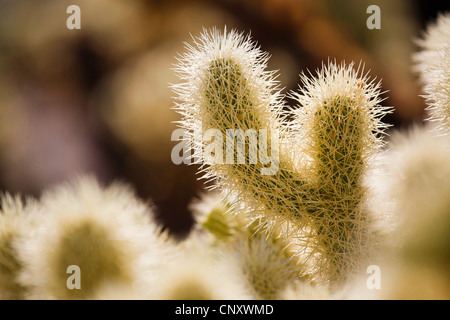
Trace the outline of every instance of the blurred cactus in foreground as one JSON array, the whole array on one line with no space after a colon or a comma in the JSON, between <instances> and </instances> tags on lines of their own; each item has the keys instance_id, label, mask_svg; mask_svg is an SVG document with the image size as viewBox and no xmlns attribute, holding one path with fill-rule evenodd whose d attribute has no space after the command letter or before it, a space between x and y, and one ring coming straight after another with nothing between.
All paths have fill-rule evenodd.
<instances>
[{"instance_id":1,"label":"blurred cactus in foreground","mask_svg":"<svg viewBox=\"0 0 450 320\"><path fill-rule=\"evenodd\" d=\"M30 289L29 295L33 298L60 299L91 299L102 286L114 284L136 287L150 283L155 280L150 270L157 267L168 254L166 237L153 222L150 209L135 199L133 194L127 187L117 184L104 189L91 179L83 178L71 184L59 186L46 192L39 203L29 208L29 216L40 217L37 227L28 231L16 244L19 251L19 257L24 269L19 280ZM79 267L80 274L80 283L77 289L69 288L66 281L70 275L67 269L71 266Z\"/></svg>"},{"instance_id":2,"label":"blurred cactus in foreground","mask_svg":"<svg viewBox=\"0 0 450 320\"><path fill-rule=\"evenodd\" d=\"M200 239L191 238L179 244L179 253L159 275L159 280L155 283L156 289L152 297L154 299L173 300L220 300L243 299L245 300L253 298L239 274L232 266L221 263L220 256L217 251L206 245Z\"/></svg>"},{"instance_id":3,"label":"blurred cactus in foreground","mask_svg":"<svg viewBox=\"0 0 450 320\"><path fill-rule=\"evenodd\" d=\"M26 287L20 283L19 279L23 266L19 259L19 255L18 250L15 245L17 239L27 234L29 226L31 222L24 211L25 206L19 197L14 197L8 194L1 196L0 203L0 299L10 299L15 300L20 299L24 299L27 291Z\"/></svg>"},{"instance_id":4,"label":"blurred cactus in foreground","mask_svg":"<svg viewBox=\"0 0 450 320\"><path fill-rule=\"evenodd\" d=\"M448 231L450 226L450 142L449 138L450 126L449 118L450 102L450 50L450 16L446 14L439 16L435 22L429 25L422 39L417 40L421 50L414 55L415 69L419 73L428 105L429 117L423 126L416 126L406 132L395 132L389 142L387 152L383 155L384 178L378 180L379 187L385 189L388 201L393 202L393 213L396 218L395 236L391 240L392 246L398 245L394 255L385 254L388 262L385 269L386 273L384 289L378 294L376 298L389 299L450 299L450 279L449 275L450 261L450 240Z\"/></svg>"}]
</instances>

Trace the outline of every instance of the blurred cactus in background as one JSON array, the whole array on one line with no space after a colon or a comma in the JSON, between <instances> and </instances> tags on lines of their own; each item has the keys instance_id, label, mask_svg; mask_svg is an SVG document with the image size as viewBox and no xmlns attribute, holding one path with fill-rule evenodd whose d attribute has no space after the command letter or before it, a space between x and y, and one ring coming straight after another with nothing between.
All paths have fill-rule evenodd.
<instances>
[{"instance_id":1,"label":"blurred cactus in background","mask_svg":"<svg viewBox=\"0 0 450 320\"><path fill-rule=\"evenodd\" d=\"M234 266L223 263L220 252L215 248L208 247L201 239L191 238L179 244L177 256L173 258L164 270L159 275L153 295L149 297L153 299L172 300L222 300L243 299L245 300L253 298L238 271Z\"/></svg>"},{"instance_id":2,"label":"blurred cactus in background","mask_svg":"<svg viewBox=\"0 0 450 320\"><path fill-rule=\"evenodd\" d=\"M29 216L24 212L25 205L19 197L14 197L8 194L1 196L0 207L0 299L24 299L27 289L20 281L19 277L23 269L23 265L20 260L18 250L15 245L15 240L28 234L31 221Z\"/></svg>"},{"instance_id":3,"label":"blurred cactus in background","mask_svg":"<svg viewBox=\"0 0 450 320\"><path fill-rule=\"evenodd\" d=\"M393 135L385 163L388 178L379 182L390 192L395 204L395 213L399 220L399 225L396 237L401 245L396 256L393 256L389 267L392 271L386 282L383 298L394 299L450 299L450 277L448 271L450 267L450 239L449 234L450 208L449 196L450 192L450 145L449 136L438 136L431 126L420 128L415 128L409 132Z\"/></svg>"},{"instance_id":4,"label":"blurred cactus in background","mask_svg":"<svg viewBox=\"0 0 450 320\"><path fill-rule=\"evenodd\" d=\"M390 192L395 205L395 213L400 221L399 234L402 245L398 256L392 266L393 270L390 280L391 284L383 298L406 299L450 299L450 239L449 234L450 208L449 203L450 187L449 183L450 153L450 124L449 120L450 100L450 17L448 13L439 15L436 20L428 26L423 38L417 41L421 50L413 55L416 64L413 68L419 72L420 80L426 94L429 116L424 126L415 127L407 132L396 133L389 145L389 150L384 161L388 178L379 184L384 185Z\"/></svg>"}]
</instances>

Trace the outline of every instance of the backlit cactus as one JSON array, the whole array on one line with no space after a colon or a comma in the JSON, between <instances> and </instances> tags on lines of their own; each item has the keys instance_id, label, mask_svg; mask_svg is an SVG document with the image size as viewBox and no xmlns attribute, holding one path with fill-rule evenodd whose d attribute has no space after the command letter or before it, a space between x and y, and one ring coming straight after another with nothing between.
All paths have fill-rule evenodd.
<instances>
[{"instance_id":1,"label":"backlit cactus","mask_svg":"<svg viewBox=\"0 0 450 320\"><path fill-rule=\"evenodd\" d=\"M358 70L354 70L352 65L330 63L319 72L316 78L310 79L306 75L302 75L303 88L300 92L293 94L301 107L295 111L295 118L292 127L298 138L298 146L306 163L300 170L310 173L310 187L303 192L303 214L312 221L312 233L308 236L318 242L318 248L324 257L320 262L324 264L318 268L324 272L324 277L333 280L340 279L368 265L371 249L376 241L373 237L372 223L366 201L370 195L370 191L363 185L363 177L371 165L373 158L382 145L381 136L386 125L380 121L389 109L380 105L379 86Z\"/></svg>"},{"instance_id":2,"label":"backlit cactus","mask_svg":"<svg viewBox=\"0 0 450 320\"><path fill-rule=\"evenodd\" d=\"M192 237L179 245L177 254L173 259L169 260L169 264L158 275L158 279L155 283L155 289L151 298L155 299L172 300L212 300L249 299L253 298L238 271L234 266L221 263L219 258L220 254L216 249L209 247L201 240Z\"/></svg>"},{"instance_id":3,"label":"backlit cactus","mask_svg":"<svg viewBox=\"0 0 450 320\"><path fill-rule=\"evenodd\" d=\"M303 242L303 252L319 259L313 270L308 271L319 281L337 283L345 282L349 275L360 270L371 245L370 217L366 214L364 202L368 192L361 186L361 178L370 163L371 157L381 144L379 135L385 127L379 120L387 112L385 108L378 106L379 85L369 81L368 77L353 69L353 65L348 66L331 63L319 73L317 79L309 80L303 75L305 89L299 94L293 94L301 105L291 129L283 120L281 97L274 80L274 73L265 71L267 56L248 39L232 31L223 33L213 30L202 34L181 58L177 70L180 77L184 82L174 87L180 101L176 108L183 117L181 124L191 135L196 156L204 161L203 170L207 179L216 178L218 186L222 187L226 193L234 193L242 211L247 211L255 221L261 217L275 225L289 224L298 238ZM217 130L222 136L222 140L229 139L229 129L264 131L265 135L259 136L263 144L249 143L244 153L237 148L229 158L229 145L222 143L213 144L214 148L198 139L198 134L202 135L210 129ZM244 145L247 141L245 136L241 136L239 141Z\"/></svg>"}]
</instances>

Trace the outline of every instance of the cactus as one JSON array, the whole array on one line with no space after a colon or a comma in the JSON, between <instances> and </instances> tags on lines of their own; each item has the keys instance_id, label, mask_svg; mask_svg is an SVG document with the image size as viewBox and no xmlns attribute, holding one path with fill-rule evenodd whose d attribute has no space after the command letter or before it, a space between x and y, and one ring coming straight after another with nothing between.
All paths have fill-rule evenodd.
<instances>
[{"instance_id":1,"label":"cactus","mask_svg":"<svg viewBox=\"0 0 450 320\"><path fill-rule=\"evenodd\" d=\"M450 225L450 202L448 196L450 192L450 141L448 136L438 134L427 125L423 127L415 127L406 133L400 132L393 134L389 150L386 154L385 165L389 179L380 182L395 201L395 214L399 219L399 226L396 233L400 246L391 268L391 278L382 298L397 299L441 299L450 297L449 275L450 259L449 250L450 238L448 232Z\"/></svg>"},{"instance_id":2,"label":"cactus","mask_svg":"<svg viewBox=\"0 0 450 320\"><path fill-rule=\"evenodd\" d=\"M70 184L58 186L46 192L30 214L40 217L41 223L32 236L24 238L17 244L23 266L21 282L30 288L30 297L41 299L90 299L98 296L98 291L108 284L114 284L125 287L144 286L155 280L152 273L162 261L162 256L167 256L165 235L160 233L159 229L151 220L151 213L147 206L136 200L134 194L125 186L116 184L104 189L95 180L88 178L81 178ZM79 267L79 287L75 289L67 286L69 276L68 267L74 265Z\"/></svg>"},{"instance_id":3,"label":"cactus","mask_svg":"<svg viewBox=\"0 0 450 320\"><path fill-rule=\"evenodd\" d=\"M178 253L174 258L170 260L170 264L158 275L158 280L155 284L155 290L152 299L175 300L218 300L241 299L251 299L253 298L248 291L243 278L239 277L239 272L232 265L221 263L217 250L213 248L206 246L204 242L197 238L192 237L178 245Z\"/></svg>"},{"instance_id":4,"label":"cactus","mask_svg":"<svg viewBox=\"0 0 450 320\"><path fill-rule=\"evenodd\" d=\"M378 182L391 197L394 207L394 214L397 218L396 235L395 241L401 244L389 267L391 269L388 281L389 285L381 297L385 299L448 299L450 292L448 270L450 265L448 229L450 225L450 204L448 197L450 190L450 142L449 138L450 128L450 14L440 14L436 21L429 24L421 39L417 40L420 50L412 56L416 63L413 68L419 73L421 85L423 85L429 115L423 127L415 126L406 132L397 132L393 134L384 161L386 178Z\"/></svg>"},{"instance_id":5,"label":"cactus","mask_svg":"<svg viewBox=\"0 0 450 320\"><path fill-rule=\"evenodd\" d=\"M253 295L257 299L263 299L268 300L281 299L286 287L294 282L301 281L306 282L301 278L301 268L295 253L292 249L293 245L283 238L278 238L273 234L266 236L263 229L258 228L258 231L248 234L242 234L233 245L229 246L230 253L235 254L237 267L241 272Z\"/></svg>"},{"instance_id":6,"label":"cactus","mask_svg":"<svg viewBox=\"0 0 450 320\"><path fill-rule=\"evenodd\" d=\"M331 63L320 71L314 80L303 74L302 79L304 86L300 93L293 93L300 105L293 123L293 131L299 138L300 148L309 163L306 170L310 171L313 177L311 190L305 193L306 211L311 216L314 233L312 237L322 245L321 249L325 258L323 267L328 278L334 280L345 277L364 266L367 260L363 259L375 241L372 237L372 219L365 202L371 192L364 186L362 178L371 165L375 152L379 150L383 143L380 138L386 125L381 122L381 118L388 112L389 108L379 106L379 83L369 82L367 75L360 76L359 68L355 71L352 64L348 66Z\"/></svg>"},{"instance_id":7,"label":"cactus","mask_svg":"<svg viewBox=\"0 0 450 320\"><path fill-rule=\"evenodd\" d=\"M0 198L0 298L5 299L168 299L172 300L207 299L313 299L365 296L358 274L374 263L373 248L382 243L373 214L385 214L366 179L384 143L382 137L387 126L381 120L391 109L380 105L380 83L370 79L361 66L330 61L314 74L301 73L301 87L288 95L299 105L289 108L285 106L274 72L266 71L268 56L248 38L234 31L222 33L214 29L203 33L179 60L176 70L183 83L172 86L180 100L175 107L182 116L180 124L185 130L194 153L191 157L203 161L199 171L206 180L215 180L214 187L223 192L203 197L190 206L200 230L175 248L152 219L152 208L138 201L130 189L118 183L104 188L88 177L46 191L38 202L25 206L19 198L6 195ZM387 289L374 295L383 298L450 298L448 269L450 265L449 246L450 141L449 82L450 50L448 29L450 17L442 14L419 43L422 49L416 56L431 116L428 120L438 124L438 135L427 127L393 137L389 151L379 158L388 170L374 183L390 195L396 215L402 218L398 226L386 225L397 238L388 238L392 249L400 238L399 255L391 260L390 250L384 250L383 270L387 275ZM79 265L81 272L81 290L67 288L68 266ZM359 279L355 289L343 286L353 279Z\"/></svg>"},{"instance_id":8,"label":"cactus","mask_svg":"<svg viewBox=\"0 0 450 320\"><path fill-rule=\"evenodd\" d=\"M420 49L413 57L416 63L415 70L419 73L420 77L428 104L429 118L426 120L437 122L438 131L448 132L450 125L450 28L450 13L439 15L436 21L428 26L422 38L417 41Z\"/></svg>"},{"instance_id":9,"label":"cactus","mask_svg":"<svg viewBox=\"0 0 450 320\"><path fill-rule=\"evenodd\" d=\"M313 257L320 256L311 276L324 282L343 283L359 267L370 246L370 218L365 212L364 201L368 193L361 185L361 178L369 164L372 154L382 145L379 135L385 127L379 120L388 110L378 106L379 85L368 81L367 74L359 78L359 72L348 66L331 63L319 73L317 79L309 80L302 76L307 89L297 94L291 94L302 104L294 122L289 129L282 112L281 95L276 84L274 73L265 71L268 57L247 38L233 31L221 33L215 30L209 32L205 31L179 60L177 72L183 83L173 86L179 100L176 108L183 117L180 123L185 130L191 134L194 156L206 160L201 169L206 179L215 178L218 185L228 193L235 193L242 209L251 215L255 221L261 217L278 225L288 223L293 226L297 237L303 241L303 251ZM255 144L250 143L244 154L238 150L234 152L232 161L222 161L230 147L215 143L213 153L195 134L204 134L210 129L217 130L225 137L229 138L227 130L237 128L245 132L264 129L266 133L262 139L271 149L271 167L266 152L257 162L251 155L256 155ZM294 149L286 143L297 139ZM240 143L245 143L245 137L241 137Z\"/></svg>"},{"instance_id":10,"label":"cactus","mask_svg":"<svg viewBox=\"0 0 450 320\"><path fill-rule=\"evenodd\" d=\"M206 230L208 233L212 235L212 244L234 242L239 235L247 231L246 225L248 221L241 215L237 215L232 208L232 200L222 199L220 192L203 193L199 198L196 198L190 203L189 208L195 220L194 228L197 229L192 232L201 232Z\"/></svg>"},{"instance_id":11,"label":"cactus","mask_svg":"<svg viewBox=\"0 0 450 320\"><path fill-rule=\"evenodd\" d=\"M19 254L15 245L15 241L26 234L31 230L30 221L25 211L25 206L19 196L13 196L6 194L0 198L0 300L9 299L16 300L26 298L27 287L20 283L19 278L23 267L19 258Z\"/></svg>"},{"instance_id":12,"label":"cactus","mask_svg":"<svg viewBox=\"0 0 450 320\"><path fill-rule=\"evenodd\" d=\"M247 225L245 217L236 213L228 200L222 200L219 193L205 194L191 204L191 208L201 229L209 234L213 235L213 245L223 251L226 257L224 263L233 265L233 269L238 271L252 294L257 299L281 299L287 286L299 281L306 282L302 277L302 267L295 250L295 239L284 237L282 230L274 230L267 235L268 223L259 220Z\"/></svg>"}]
</instances>

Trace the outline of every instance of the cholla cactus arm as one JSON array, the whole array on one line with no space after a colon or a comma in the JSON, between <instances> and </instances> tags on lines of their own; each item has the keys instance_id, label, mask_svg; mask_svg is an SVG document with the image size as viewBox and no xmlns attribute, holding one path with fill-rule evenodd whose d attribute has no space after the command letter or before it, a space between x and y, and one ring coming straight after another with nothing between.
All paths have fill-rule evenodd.
<instances>
[{"instance_id":1,"label":"cholla cactus arm","mask_svg":"<svg viewBox=\"0 0 450 320\"><path fill-rule=\"evenodd\" d=\"M278 141L271 141L272 133L281 130L281 124L277 118L278 111L283 107L280 102L281 96L277 89L274 73L265 71L267 60L267 55L255 47L249 38L245 38L233 31L222 35L214 29L211 33L205 31L195 43L197 48L188 46L189 52L181 57L177 70L180 78L186 82L174 86L174 90L178 93L180 102L177 106L177 110L184 116L180 123L191 135L195 153L194 158L199 159L211 164L206 171L206 178L238 175L244 170L249 174L260 175L264 168L263 161L253 161L252 157L259 153L257 147L254 143L243 153L235 152L227 154L226 144L231 141L232 137L229 130L236 129L258 133L260 129L267 130L267 144L270 146ZM213 153L204 154L205 144L197 137L207 135L209 130L218 130L223 148L216 148Z\"/></svg>"},{"instance_id":2,"label":"cholla cactus arm","mask_svg":"<svg viewBox=\"0 0 450 320\"><path fill-rule=\"evenodd\" d=\"M291 215L290 203L286 203L286 196L301 201L301 197L292 194L292 190L306 183L300 173L294 169L293 161L283 153L278 153L278 148L274 148L276 166L280 169L270 174L262 174L266 168L264 157L255 163L250 162L250 154L255 155L254 145L251 144L245 155L244 163L239 163L239 154L234 150L231 163L225 163L226 145L227 129L255 130L266 129L268 147L279 142L272 140L272 133L277 131L282 138L284 132L279 117L282 108L281 97L274 79L274 73L265 71L268 56L253 45L249 38L245 38L233 31L222 34L215 30L206 32L195 42L196 47L187 46L189 52L181 57L177 70L179 77L186 82L173 86L180 102L175 109L184 116L180 123L191 135L195 157L206 161L209 165L203 165L206 179L217 178L218 184L241 195L239 200L245 199L252 211L260 208L266 216L271 210L276 216L281 211L284 218ZM222 136L223 147L213 155L216 161L211 161L210 155L203 154L204 147L196 135L205 133L209 129L218 130Z\"/></svg>"},{"instance_id":3,"label":"cholla cactus arm","mask_svg":"<svg viewBox=\"0 0 450 320\"><path fill-rule=\"evenodd\" d=\"M265 221L291 222L297 235L304 240L304 249L308 254L321 257L312 272L326 281L341 282L353 271L355 264L361 263L360 255L366 254L366 247L361 247L367 234L367 221L362 210L365 192L361 186L361 176L368 165L371 156L380 144L380 140L377 136L385 127L379 120L387 110L375 107L378 103L378 86L368 82L366 77L359 79L359 73L351 67L331 65L322 72L316 80L306 81L307 90L296 96L302 105L306 103L307 107L302 109L305 116L297 118L297 130L305 141L301 141L301 150L288 150L289 146L283 144L287 139L287 133L280 120L282 106L272 73L264 71L268 58L247 39L233 32L223 34L214 31L204 33L194 47L188 46L189 52L181 58L177 73L185 82L174 87L181 101L176 107L183 116L181 125L190 132L198 132L201 124L202 130L217 129L225 137L227 129L258 130L278 131L280 145L277 156L277 171L262 175L263 161L253 163L246 153L245 163L239 163L239 153L233 153L234 162L226 164L220 161L227 150L221 144L220 157L202 166L206 178L217 178L218 184L228 192L236 192L242 207L256 218L263 216ZM195 152L199 157L203 150L202 143L194 143ZM268 133L268 146L276 141Z\"/></svg>"},{"instance_id":4,"label":"cholla cactus arm","mask_svg":"<svg viewBox=\"0 0 450 320\"><path fill-rule=\"evenodd\" d=\"M304 153L311 159L315 179L315 192L308 194L308 211L312 219L315 233L324 256L320 269L331 279L341 279L365 262L362 258L370 252L371 240L371 222L364 203L369 194L362 182L362 177L368 168L375 153L382 145L381 136L386 125L381 122L381 118L386 114L388 108L379 106L379 84L369 80L368 76L353 68L353 64L349 65L330 63L319 71L316 78L309 78L305 75L302 76L303 88L300 92L292 95L300 104L293 127L301 139Z\"/></svg>"}]
</instances>

